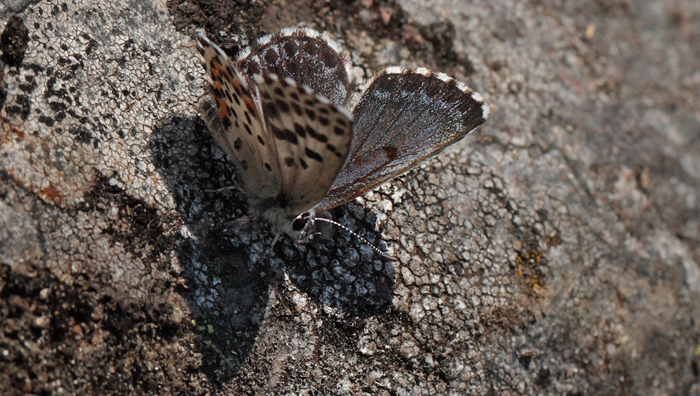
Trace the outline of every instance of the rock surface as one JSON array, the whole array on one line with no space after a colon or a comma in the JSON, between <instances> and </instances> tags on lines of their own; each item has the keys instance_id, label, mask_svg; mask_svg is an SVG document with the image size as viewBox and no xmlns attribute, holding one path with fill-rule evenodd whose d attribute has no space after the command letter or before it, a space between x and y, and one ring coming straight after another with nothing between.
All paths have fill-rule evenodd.
<instances>
[{"instance_id":1,"label":"rock surface","mask_svg":"<svg viewBox=\"0 0 700 396\"><path fill-rule=\"evenodd\" d=\"M312 2L307 0L221 1L67 1L9 0L0 5L0 394L409 394L700 395L700 46L700 3L693 1L654 2L466 1L373 0ZM342 233L300 247L285 237L270 250L270 227L260 221L235 222L248 212L240 192L223 188L237 185L234 170L215 145L195 111L207 83L191 38L199 27L233 54L257 36L300 24L328 32L349 50L360 83L385 66L426 67L467 82L491 104L492 116L482 129L416 170L331 213L333 218L397 255L398 263L384 261L358 240Z\"/></svg>"}]
</instances>

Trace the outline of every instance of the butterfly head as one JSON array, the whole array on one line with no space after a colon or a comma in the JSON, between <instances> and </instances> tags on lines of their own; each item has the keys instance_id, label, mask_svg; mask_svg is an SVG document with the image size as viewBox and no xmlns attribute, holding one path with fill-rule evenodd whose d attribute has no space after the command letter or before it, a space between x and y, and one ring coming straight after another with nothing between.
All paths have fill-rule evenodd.
<instances>
[{"instance_id":1,"label":"butterfly head","mask_svg":"<svg viewBox=\"0 0 700 396\"><path fill-rule=\"evenodd\" d=\"M300 241L305 241L313 225L315 217L315 213L311 210L298 215L292 214L279 207L273 207L263 211L261 217L268 221L274 227L274 232L280 234L285 233Z\"/></svg>"},{"instance_id":2,"label":"butterfly head","mask_svg":"<svg viewBox=\"0 0 700 396\"><path fill-rule=\"evenodd\" d=\"M305 212L295 217L291 224L293 232L303 233L307 227L313 220L312 214L309 212Z\"/></svg>"}]
</instances>

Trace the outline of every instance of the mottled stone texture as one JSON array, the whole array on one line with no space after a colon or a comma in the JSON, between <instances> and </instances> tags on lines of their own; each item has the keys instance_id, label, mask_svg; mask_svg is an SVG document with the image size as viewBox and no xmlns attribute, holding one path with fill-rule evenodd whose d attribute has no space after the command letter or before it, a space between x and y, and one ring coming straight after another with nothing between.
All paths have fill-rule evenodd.
<instances>
[{"instance_id":1,"label":"mottled stone texture","mask_svg":"<svg viewBox=\"0 0 700 396\"><path fill-rule=\"evenodd\" d=\"M69 1L8 0L0 8L0 394L290 394L405 395L421 394L632 395L700 395L698 346L700 334L700 1L558 1L278 0ZM329 214L363 236L394 251L399 262L384 261L357 239L337 230L302 247L285 237L272 247L269 226L256 220L242 221L247 212L237 185L233 167L216 147L194 109L208 86L190 37L199 27L233 54L256 36L299 24L328 31L350 51L359 84L386 65L424 66L467 82L491 104L492 116L483 129L413 172Z\"/></svg>"}]
</instances>

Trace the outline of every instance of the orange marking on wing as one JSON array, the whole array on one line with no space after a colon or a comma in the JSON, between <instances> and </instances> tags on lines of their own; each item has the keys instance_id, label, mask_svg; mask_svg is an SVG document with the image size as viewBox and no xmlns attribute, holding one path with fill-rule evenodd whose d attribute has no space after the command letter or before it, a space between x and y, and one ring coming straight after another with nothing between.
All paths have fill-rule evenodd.
<instances>
[{"instance_id":1,"label":"orange marking on wing","mask_svg":"<svg viewBox=\"0 0 700 396\"><path fill-rule=\"evenodd\" d=\"M223 120L223 119L228 117L228 105L226 101L222 99L218 99L219 105L219 111L221 119Z\"/></svg>"},{"instance_id":2,"label":"orange marking on wing","mask_svg":"<svg viewBox=\"0 0 700 396\"><path fill-rule=\"evenodd\" d=\"M257 113L254 102L250 99L248 98L244 98L244 102L248 110L251 114L257 114Z\"/></svg>"},{"instance_id":3,"label":"orange marking on wing","mask_svg":"<svg viewBox=\"0 0 700 396\"><path fill-rule=\"evenodd\" d=\"M224 68L222 68L222 71L225 77L230 81L235 82L235 84L238 84L237 80L236 82L235 80L231 74L229 74L228 70L227 70Z\"/></svg>"},{"instance_id":4,"label":"orange marking on wing","mask_svg":"<svg viewBox=\"0 0 700 396\"><path fill-rule=\"evenodd\" d=\"M228 76L228 74L224 68L220 65L215 65L214 71L216 72L217 76L225 75ZM229 75L229 80L232 80Z\"/></svg>"}]
</instances>

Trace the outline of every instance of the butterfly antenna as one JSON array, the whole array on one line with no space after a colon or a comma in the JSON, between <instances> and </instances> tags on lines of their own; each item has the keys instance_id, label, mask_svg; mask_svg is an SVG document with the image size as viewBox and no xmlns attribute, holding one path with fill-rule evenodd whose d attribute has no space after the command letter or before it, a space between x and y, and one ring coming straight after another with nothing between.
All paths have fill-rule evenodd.
<instances>
[{"instance_id":1,"label":"butterfly antenna","mask_svg":"<svg viewBox=\"0 0 700 396\"><path fill-rule=\"evenodd\" d=\"M394 261L398 261L398 259L392 255L388 253L384 252L377 247L371 243L365 238L341 224L333 220L329 219L318 217L313 220L316 221L323 221L341 228L348 232L350 234L354 236L364 243L372 248L376 253L389 260Z\"/></svg>"}]
</instances>

